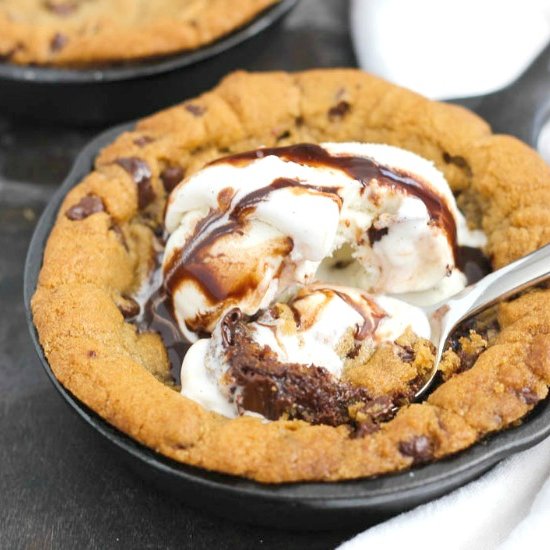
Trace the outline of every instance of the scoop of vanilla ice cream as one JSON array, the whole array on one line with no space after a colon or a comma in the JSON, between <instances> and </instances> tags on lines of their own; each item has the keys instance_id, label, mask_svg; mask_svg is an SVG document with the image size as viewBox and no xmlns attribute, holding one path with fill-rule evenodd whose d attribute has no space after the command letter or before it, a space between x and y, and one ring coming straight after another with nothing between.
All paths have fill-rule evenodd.
<instances>
[{"instance_id":1,"label":"scoop of vanilla ice cream","mask_svg":"<svg viewBox=\"0 0 550 550\"><path fill-rule=\"evenodd\" d=\"M285 306L292 311L292 318L281 314L276 306L265 311L257 320L247 323L246 329L251 341L261 346L267 346L274 352L281 363L289 363L322 366L337 378L341 376L346 358L343 343L345 335L352 331L357 341L368 344L373 350L383 341L395 341L409 327L414 327L414 331L419 337L430 338L429 322L421 309L391 297L370 295L357 289L326 285L311 285L300 290ZM223 334L223 322L219 322L210 338L200 340L193 345L184 359L181 371L181 393L208 409L229 417L238 416L239 410L236 399L239 394L238 389L231 386L231 378L227 376L231 366L226 355L227 340Z\"/></svg>"},{"instance_id":2,"label":"scoop of vanilla ice cream","mask_svg":"<svg viewBox=\"0 0 550 550\"><path fill-rule=\"evenodd\" d=\"M321 146L305 144L283 148L264 149L219 160L186 179L173 191L168 203L165 222L169 236L163 262L165 285L172 297L176 317L182 331L190 341L195 341L198 333L211 332L223 312L235 306L249 316L265 307L291 286L326 279L351 284L345 269L327 270L326 259L347 249L349 256L346 260L354 274L353 283L363 289L387 293L417 292L435 288L453 274L453 293L465 285L464 277L455 274L454 247L468 240L470 235L443 175L428 161L410 152L387 145L352 143L328 143Z\"/></svg>"}]
</instances>

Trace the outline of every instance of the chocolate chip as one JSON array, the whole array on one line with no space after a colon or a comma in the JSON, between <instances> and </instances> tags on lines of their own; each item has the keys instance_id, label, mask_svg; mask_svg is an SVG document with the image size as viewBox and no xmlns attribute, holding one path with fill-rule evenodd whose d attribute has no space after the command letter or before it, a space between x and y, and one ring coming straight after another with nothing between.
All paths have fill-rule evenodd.
<instances>
[{"instance_id":1,"label":"chocolate chip","mask_svg":"<svg viewBox=\"0 0 550 550\"><path fill-rule=\"evenodd\" d=\"M530 405L539 402L540 398L535 391L527 387L523 387L518 393L518 397L526 404Z\"/></svg>"},{"instance_id":2,"label":"chocolate chip","mask_svg":"<svg viewBox=\"0 0 550 550\"><path fill-rule=\"evenodd\" d=\"M44 3L45 8L51 12L57 15L64 17L70 15L75 12L78 6L77 2L68 0L64 1L46 0Z\"/></svg>"},{"instance_id":3,"label":"chocolate chip","mask_svg":"<svg viewBox=\"0 0 550 550\"><path fill-rule=\"evenodd\" d=\"M125 171L131 175L135 183L139 184L142 180L150 179L151 175L151 171L149 165L142 159L138 157L122 157L115 160L116 164L122 167Z\"/></svg>"},{"instance_id":4,"label":"chocolate chip","mask_svg":"<svg viewBox=\"0 0 550 550\"><path fill-rule=\"evenodd\" d=\"M129 174L137 185L138 191L138 208L141 210L153 202L156 196L151 181L151 170L148 164L143 159L136 157L124 157L116 160L115 163L120 166Z\"/></svg>"},{"instance_id":5,"label":"chocolate chip","mask_svg":"<svg viewBox=\"0 0 550 550\"><path fill-rule=\"evenodd\" d=\"M328 118L332 121L343 118L346 114L347 115L351 108L351 105L346 100L341 100L334 106L329 109L328 114Z\"/></svg>"},{"instance_id":6,"label":"chocolate chip","mask_svg":"<svg viewBox=\"0 0 550 550\"><path fill-rule=\"evenodd\" d=\"M460 367L458 372L463 372L468 370L472 368L479 356L484 350L482 349L478 350L474 353L468 353L461 349L460 349L457 354L460 360Z\"/></svg>"},{"instance_id":7,"label":"chocolate chip","mask_svg":"<svg viewBox=\"0 0 550 550\"><path fill-rule=\"evenodd\" d=\"M366 421L357 425L352 433L352 437L355 439L358 438L362 438L368 435L370 435L380 430L380 426L375 423L371 421Z\"/></svg>"},{"instance_id":8,"label":"chocolate chip","mask_svg":"<svg viewBox=\"0 0 550 550\"><path fill-rule=\"evenodd\" d=\"M146 145L155 141L154 138L152 138L148 136L141 136L133 140L134 144L139 147L143 147Z\"/></svg>"},{"instance_id":9,"label":"chocolate chip","mask_svg":"<svg viewBox=\"0 0 550 550\"><path fill-rule=\"evenodd\" d=\"M206 111L206 108L202 106L196 104L190 103L184 105L184 108L194 116L196 117L200 117L204 115Z\"/></svg>"},{"instance_id":10,"label":"chocolate chip","mask_svg":"<svg viewBox=\"0 0 550 550\"><path fill-rule=\"evenodd\" d=\"M139 314L141 309L140 306L136 300L125 295L121 297L125 300L117 306L125 319L131 319L135 317Z\"/></svg>"},{"instance_id":11,"label":"chocolate chip","mask_svg":"<svg viewBox=\"0 0 550 550\"><path fill-rule=\"evenodd\" d=\"M105 211L105 207L101 199L95 195L87 195L81 199L78 203L69 208L65 213L66 217L73 221L82 220L93 214L100 212Z\"/></svg>"},{"instance_id":12,"label":"chocolate chip","mask_svg":"<svg viewBox=\"0 0 550 550\"><path fill-rule=\"evenodd\" d=\"M346 356L351 359L352 359L356 358L359 354L361 350L362 345L358 342L355 342L353 348L348 352Z\"/></svg>"},{"instance_id":13,"label":"chocolate chip","mask_svg":"<svg viewBox=\"0 0 550 550\"><path fill-rule=\"evenodd\" d=\"M11 59L18 49L18 47L14 47L10 49L3 52L0 52L0 62L3 61L7 61Z\"/></svg>"},{"instance_id":14,"label":"chocolate chip","mask_svg":"<svg viewBox=\"0 0 550 550\"><path fill-rule=\"evenodd\" d=\"M87 355L89 358L93 358L97 357L97 353L93 350L89 350L87 353Z\"/></svg>"},{"instance_id":15,"label":"chocolate chip","mask_svg":"<svg viewBox=\"0 0 550 550\"><path fill-rule=\"evenodd\" d=\"M297 118L296 116L295 123L297 127L299 127L303 126L304 122L305 122L303 116L298 116Z\"/></svg>"},{"instance_id":16,"label":"chocolate chip","mask_svg":"<svg viewBox=\"0 0 550 550\"><path fill-rule=\"evenodd\" d=\"M460 156L456 156L452 155L447 152L443 152L443 158L444 162L448 164L452 164L465 171L465 172L470 178L473 174L470 166L464 157Z\"/></svg>"},{"instance_id":17,"label":"chocolate chip","mask_svg":"<svg viewBox=\"0 0 550 550\"><path fill-rule=\"evenodd\" d=\"M371 246L376 242L380 241L384 236L388 234L389 228L387 227L377 228L372 224L367 231L367 235Z\"/></svg>"},{"instance_id":18,"label":"chocolate chip","mask_svg":"<svg viewBox=\"0 0 550 550\"><path fill-rule=\"evenodd\" d=\"M147 180L143 181L138 184L138 207L140 210L143 209L155 200L156 195L152 186L151 180Z\"/></svg>"},{"instance_id":19,"label":"chocolate chip","mask_svg":"<svg viewBox=\"0 0 550 550\"><path fill-rule=\"evenodd\" d=\"M50 42L50 51L54 53L59 51L65 47L68 42L68 37L65 35L60 33L56 33L53 37Z\"/></svg>"},{"instance_id":20,"label":"chocolate chip","mask_svg":"<svg viewBox=\"0 0 550 550\"><path fill-rule=\"evenodd\" d=\"M406 345L408 346L399 346L398 353L399 358L403 361L407 363L412 363L414 360L416 355L414 350L413 347Z\"/></svg>"},{"instance_id":21,"label":"chocolate chip","mask_svg":"<svg viewBox=\"0 0 550 550\"><path fill-rule=\"evenodd\" d=\"M412 457L413 459L413 463L416 464L427 462L433 458L433 445L430 439L425 436L415 436L407 441L403 441L399 442L398 447L400 453L405 456Z\"/></svg>"},{"instance_id":22,"label":"chocolate chip","mask_svg":"<svg viewBox=\"0 0 550 550\"><path fill-rule=\"evenodd\" d=\"M184 172L183 168L176 166L169 166L164 168L160 174L160 177L163 183L164 188L168 194L171 192L183 178Z\"/></svg>"},{"instance_id":23,"label":"chocolate chip","mask_svg":"<svg viewBox=\"0 0 550 550\"><path fill-rule=\"evenodd\" d=\"M289 130L286 130L276 135L276 141L280 141L288 138L292 135L291 134Z\"/></svg>"}]
</instances>

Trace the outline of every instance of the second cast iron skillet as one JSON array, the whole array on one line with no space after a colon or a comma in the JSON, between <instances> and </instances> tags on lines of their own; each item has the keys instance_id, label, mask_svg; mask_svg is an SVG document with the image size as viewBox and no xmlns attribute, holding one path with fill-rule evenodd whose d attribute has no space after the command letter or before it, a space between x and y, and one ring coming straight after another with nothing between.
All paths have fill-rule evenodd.
<instances>
[{"instance_id":1,"label":"second cast iron skillet","mask_svg":"<svg viewBox=\"0 0 550 550\"><path fill-rule=\"evenodd\" d=\"M550 398L541 402L521 425L495 434L455 456L405 472L368 479L328 483L308 483L265 485L237 477L219 474L177 463L158 454L133 440L106 422L82 403L57 381L43 353L32 319L30 301L35 291L46 242L63 198L92 168L94 160L100 149L110 143L122 132L132 128L134 124L126 124L106 132L90 143L77 159L70 173L47 207L37 225L28 253L25 269L24 296L28 325L38 355L53 384L75 413L107 440L128 465L157 486L170 492L187 504L234 520L283 528L326 530L360 525L364 527L438 497L474 479L504 458L532 446L550 435ZM550 49L547 49L528 72L510 88L492 97L470 99L479 107L494 108L487 117L499 129L513 133L516 124L520 135L533 144L545 116L549 116ZM520 93L524 96L542 89L542 99L537 108L531 107L531 116L527 121L520 108L516 120L508 110L506 98ZM497 111L504 108L500 119Z\"/></svg>"},{"instance_id":2,"label":"second cast iron skillet","mask_svg":"<svg viewBox=\"0 0 550 550\"><path fill-rule=\"evenodd\" d=\"M230 70L246 67L259 51L277 43L277 37L280 30L276 24L297 4L298 0L283 0L266 10L245 26L211 44L195 50L166 57L123 65L91 69L70 69L47 67L25 66L0 62L0 112L43 122L80 126L97 126L134 119L194 96L211 87Z\"/></svg>"}]
</instances>

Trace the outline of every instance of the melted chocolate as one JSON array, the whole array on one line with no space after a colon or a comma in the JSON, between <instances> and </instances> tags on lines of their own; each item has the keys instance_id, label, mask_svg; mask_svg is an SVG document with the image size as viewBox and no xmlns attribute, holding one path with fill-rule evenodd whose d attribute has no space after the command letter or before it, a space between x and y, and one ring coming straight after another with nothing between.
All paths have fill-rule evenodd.
<instances>
[{"instance_id":1,"label":"melted chocolate","mask_svg":"<svg viewBox=\"0 0 550 550\"><path fill-rule=\"evenodd\" d=\"M267 346L260 346L248 336L241 315L235 315L231 312L222 319L222 329L229 367L228 374L234 385L235 400L239 409L257 412L269 419L276 420L284 416L290 419L301 419L314 424L327 424L333 426L348 424L361 433L376 431L378 424L391 418L403 396L386 396L375 398L371 397L366 390L335 379L325 368L312 365L305 365L279 362L275 353ZM360 413L360 423L352 413L353 409Z\"/></svg>"},{"instance_id":2,"label":"melted chocolate","mask_svg":"<svg viewBox=\"0 0 550 550\"><path fill-rule=\"evenodd\" d=\"M137 316L139 315L141 308L136 300L128 296L121 296L125 300L117 306L125 319L133 320Z\"/></svg>"},{"instance_id":3,"label":"melted chocolate","mask_svg":"<svg viewBox=\"0 0 550 550\"><path fill-rule=\"evenodd\" d=\"M466 246L460 246L457 250L457 268L464 273L467 279L467 284L470 285L480 280L492 271L492 267L489 258L486 257L480 249Z\"/></svg>"},{"instance_id":4,"label":"melted chocolate","mask_svg":"<svg viewBox=\"0 0 550 550\"><path fill-rule=\"evenodd\" d=\"M183 359L191 345L180 332L176 321L172 313L170 302L165 291L161 287L153 290L153 291L143 308L142 314L134 322L140 332L155 332L160 335L167 350L170 367L172 376L176 384L180 385L180 372Z\"/></svg>"},{"instance_id":5,"label":"melted chocolate","mask_svg":"<svg viewBox=\"0 0 550 550\"><path fill-rule=\"evenodd\" d=\"M163 183L164 188L167 193L169 193L180 183L183 178L184 174L183 168L176 166L169 166L164 168L160 174L160 177Z\"/></svg>"},{"instance_id":6,"label":"melted chocolate","mask_svg":"<svg viewBox=\"0 0 550 550\"><path fill-rule=\"evenodd\" d=\"M456 225L453 214L448 207L444 198L423 181L399 170L382 166L371 159L363 157L347 155L333 155L318 145L304 143L285 147L271 148L264 148L237 154L214 161L212 164L223 163L243 164L266 156L273 155L288 161L315 166L324 166L340 170L360 182L365 188L374 178L381 185L398 190L416 197L423 201L429 213L431 221L444 229L450 244L456 254Z\"/></svg>"}]
</instances>

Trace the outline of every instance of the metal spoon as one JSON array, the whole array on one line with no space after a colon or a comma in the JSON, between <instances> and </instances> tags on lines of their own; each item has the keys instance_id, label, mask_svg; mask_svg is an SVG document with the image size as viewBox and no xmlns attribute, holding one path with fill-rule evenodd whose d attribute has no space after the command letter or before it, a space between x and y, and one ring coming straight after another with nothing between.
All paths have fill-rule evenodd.
<instances>
[{"instance_id":1,"label":"metal spoon","mask_svg":"<svg viewBox=\"0 0 550 550\"><path fill-rule=\"evenodd\" d=\"M550 278L550 243L543 247L488 275L476 283L467 287L461 292L442 302L423 308L429 320L431 328L431 339L436 347L436 352L434 365L429 377L422 387L418 390L415 396L417 398L424 394L431 385L436 375L448 339L459 323L518 292L545 280Z\"/></svg>"}]
</instances>

